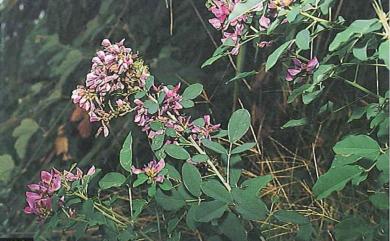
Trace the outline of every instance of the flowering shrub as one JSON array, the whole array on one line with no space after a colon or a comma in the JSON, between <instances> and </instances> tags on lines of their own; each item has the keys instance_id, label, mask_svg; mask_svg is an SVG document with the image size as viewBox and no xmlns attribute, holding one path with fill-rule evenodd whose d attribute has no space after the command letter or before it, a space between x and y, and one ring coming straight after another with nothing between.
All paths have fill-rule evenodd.
<instances>
[{"instance_id":1,"label":"flowering shrub","mask_svg":"<svg viewBox=\"0 0 390 241\"><path fill-rule=\"evenodd\" d=\"M78 86L72 95L73 102L88 112L91 122L100 121L99 134L102 130L106 137L109 133L110 121L128 113L133 113L134 121L147 136L152 150L157 160L150 161L141 168L132 163L132 133L127 136L120 154L120 163L127 176L119 172L109 172L98 180L99 189L97 194L89 194L88 185L97 175L93 166L86 175L77 167L76 172L51 170L51 173L43 171L41 183L37 187L33 183L28 187L37 193L26 192L28 206L24 212L37 215L41 221L56 226L61 219L68 219L68 224L62 228L70 228L81 220L76 236L81 237L85 229L96 226L112 230L120 241L141 237L147 237L147 231L143 231L137 218L146 206L157 205L167 212L165 217L169 219L166 235L172 240L179 240L181 233L180 222L185 222L190 229L200 228L201 223L220 222L226 235L245 240L246 233L242 221L261 220L267 216L267 207L257 194L271 179L270 175L239 181L241 174L240 170L233 167L240 158L240 154L253 148L256 143L242 143L240 140L250 127L250 114L244 109L236 110L230 119L227 130L223 130L220 124L213 124L209 114L194 120L182 111L194 106L194 100L204 91L201 84L192 84L180 94L180 84L173 86L157 85L140 58L123 45L123 41L112 45L106 38L102 43L103 51L98 51L92 61L92 70L87 76L85 86ZM109 195L112 201L106 202L98 193L110 191L108 189L128 192L129 209L115 211L115 192ZM234 223L238 232L233 234L229 229ZM222 144L216 141L227 136L228 140ZM208 168L204 171L199 170L201 164ZM106 231L107 238L110 232ZM234 212L240 213L238 217Z\"/></svg>"},{"instance_id":2,"label":"flowering shrub","mask_svg":"<svg viewBox=\"0 0 390 241\"><path fill-rule=\"evenodd\" d=\"M248 131L255 136L251 123L251 116L247 110L239 109L233 112L226 127L214 123L211 116L192 117L186 110L195 106L195 100L204 93L202 84L191 84L182 91L181 84L173 85L158 84L141 58L124 44L124 40L114 44L106 39L102 41L102 48L92 60L92 67L83 86L79 86L72 93L73 102L88 113L89 121L99 123L98 134L109 135L111 122L127 114L132 114L132 122L138 126L147 138L153 158L139 156L133 164L133 137L131 131L126 137L119 155L120 170L96 170L93 166L85 176L80 169L74 167L67 171L42 171L40 183L28 185L25 213L35 215L47 227L60 227L65 230L74 230L76 239L82 238L86 232L103 235L106 240L190 240L196 235L207 234L210 240L264 240L267 234L260 233L266 225L271 230L275 226L294 230L296 240L322 240L324 233L314 233L313 223L321 216L335 223L335 240L382 239L388 236L381 213L369 220L361 219L354 211L353 216L341 215L334 217L327 209L326 199L337 191L342 191L350 182L353 188L364 184L371 188L366 201L380 210L387 209L388 161L388 93L379 88L379 70L388 70L389 25L378 3L373 2L378 18L357 20L348 25L343 19L327 18L332 1L254 0L240 1L210 0L206 5L210 12L209 23L222 34L221 45L203 65L208 66L225 56L238 55L237 62L243 57L243 49L251 43L254 48L266 51L275 48L268 56L264 67L244 73L238 66L236 76L228 82L233 82L260 74L263 68L267 73L277 67L282 80L291 88L287 103L314 107L316 114L339 112L346 105L355 106L352 113L348 113L349 122L365 118L369 123L366 127L352 128L333 146L334 158L330 169L321 175L313 146L315 173L312 187L303 179L304 188L311 192L309 210L302 210L300 204L279 201L277 196L267 197L263 190L273 185L282 186L274 177L274 171L268 166L270 175L258 176L249 173L242 164L249 153L261 153L259 142L243 142ZM324 92L330 90L332 82L337 80L364 93L362 102L336 103L321 99ZM375 68L377 84L376 92L354 80L348 80L344 75L352 69L358 73L360 65ZM282 128L299 127L317 121L317 115L288 121ZM315 49L314 45L326 32L329 40L327 53ZM158 222L158 231L148 226L148 222ZM316 204L322 208L322 213L317 211ZM334 37L330 31L338 31ZM288 32L293 27L297 32ZM341 106L337 109L332 108L337 104Z\"/></svg>"}]
</instances>

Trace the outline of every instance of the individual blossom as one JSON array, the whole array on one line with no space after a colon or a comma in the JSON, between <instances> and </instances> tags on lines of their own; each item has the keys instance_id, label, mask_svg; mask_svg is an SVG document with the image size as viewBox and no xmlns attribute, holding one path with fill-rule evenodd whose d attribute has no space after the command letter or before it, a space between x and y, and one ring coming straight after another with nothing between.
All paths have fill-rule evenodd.
<instances>
[{"instance_id":1,"label":"individual blossom","mask_svg":"<svg viewBox=\"0 0 390 241\"><path fill-rule=\"evenodd\" d=\"M131 171L132 173L137 175L141 174L145 174L151 181L156 182L162 183L164 180L164 176L160 174L160 173L165 166L165 162L163 159L158 162L155 160L150 161L148 164L143 167L144 168L139 169L134 166L131 167Z\"/></svg>"},{"instance_id":2,"label":"individual blossom","mask_svg":"<svg viewBox=\"0 0 390 241\"><path fill-rule=\"evenodd\" d=\"M209 115L206 115L203 117L204 123L203 127L202 125L201 127L194 124L191 130L193 138L197 140L199 140L205 138L210 138L210 134L220 129L220 124L211 124L210 117Z\"/></svg>"},{"instance_id":3,"label":"individual blossom","mask_svg":"<svg viewBox=\"0 0 390 241\"><path fill-rule=\"evenodd\" d=\"M297 75L302 74L312 74L312 73L319 65L319 63L316 57L313 58L306 63L304 63L298 59L296 58L293 59L293 67L288 68L287 72L286 77L285 79L288 81L292 81Z\"/></svg>"}]
</instances>

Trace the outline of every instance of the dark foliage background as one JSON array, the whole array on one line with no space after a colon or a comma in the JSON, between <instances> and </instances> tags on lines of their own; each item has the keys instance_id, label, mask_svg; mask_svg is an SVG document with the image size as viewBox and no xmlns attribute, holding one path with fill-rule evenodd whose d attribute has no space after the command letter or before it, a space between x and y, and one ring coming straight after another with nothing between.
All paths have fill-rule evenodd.
<instances>
[{"instance_id":1,"label":"dark foliage background","mask_svg":"<svg viewBox=\"0 0 390 241\"><path fill-rule=\"evenodd\" d=\"M211 27L207 21L210 16L202 0L167 1L161 0L123 1L107 0L103 1L89 0L2 0L0 4L0 154L12 155L15 165L9 178L0 182L0 235L11 236L30 235L37 227L32 218L23 215L25 185L37 179L40 170L53 166L67 168L75 161L81 166L93 165L114 170L118 167L117 156L126 133L132 126L128 124L132 117L128 116L115 122L109 138L94 138L95 128L78 116L70 99L71 92L85 77L90 67L90 60L103 38L118 41L125 37L126 44L141 54L158 80L165 83L203 83L209 97L200 103L199 113L211 112L217 122L225 124L232 110L238 106L233 97L233 86L224 83L235 75L235 69L228 58L204 69L199 68L220 43L220 34ZM246 164L255 175L271 172L264 160L271 160L273 173L280 176L281 183L287 185L286 191L291 200L290 205L309 205L311 198L310 194L303 186L312 185L314 173L313 156L322 170L329 168L332 158L331 148L340 137L349 130L366 124L345 125L346 117L350 110L348 105L331 114L317 116L317 109L325 103L320 101L312 105L287 104L287 97L290 90L288 84L277 74L279 70L269 73L264 72L264 61L270 50L261 50L249 45L242 70L256 69L260 73L249 82L250 90L244 85L240 86L240 99L245 107L251 111L255 134L264 152L250 157ZM348 21L376 16L369 0L349 1L338 0L335 5L334 16L342 15ZM348 102L361 94L354 90L346 88L342 83L334 82L327 90L323 98L332 99L336 105ZM15 144L16 138L11 134L24 118L32 118L40 126L25 146ZM334 217L353 211L354 207L347 206L350 200L364 194L347 189L346 196L341 196L331 209L325 206ZM313 122L303 128L284 130L280 128L288 119L299 119L303 114L314 117ZM145 160L148 146L142 135L135 134L135 161ZM358 80L375 89L374 77L370 77L371 70L362 70ZM294 185L290 178L294 169L301 185ZM368 205L360 208L369 216L375 215ZM317 56L325 54L321 44L316 47ZM17 154L18 149L25 149L26 155L22 158ZM320 226L319 231L325 233L333 227ZM381 86L381 93L388 88L384 82ZM270 192L279 193L283 188L276 188Z\"/></svg>"}]
</instances>

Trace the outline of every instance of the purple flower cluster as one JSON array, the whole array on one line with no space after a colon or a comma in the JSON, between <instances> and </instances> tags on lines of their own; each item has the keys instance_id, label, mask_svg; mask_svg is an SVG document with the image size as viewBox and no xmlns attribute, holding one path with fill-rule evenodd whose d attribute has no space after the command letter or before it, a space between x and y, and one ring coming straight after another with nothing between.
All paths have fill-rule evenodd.
<instances>
[{"instance_id":1,"label":"purple flower cluster","mask_svg":"<svg viewBox=\"0 0 390 241\"><path fill-rule=\"evenodd\" d=\"M77 104L89 113L90 122L101 121L101 126L99 129L98 134L102 131L106 137L109 132L108 127L109 121L114 118L124 115L130 112L135 112L134 122L146 132L149 138L153 138L157 135L163 134L166 128L171 128L181 135L187 134L198 140L209 137L210 133L219 129L219 125L211 125L209 116L204 116L204 126L196 126L191 120L191 118L181 113L183 107L182 103L183 97L179 94L180 84L173 87L162 85L155 85L149 82L146 87L147 80L150 75L147 66L144 65L142 59L138 58L136 54L132 54L131 50L123 45L123 41L112 45L108 39L102 41L103 50L98 52L91 62L93 62L91 72L87 75L86 86L80 86L74 91L72 96L73 102ZM215 6L214 11L220 19L226 19L227 15L225 14L227 10L225 5L218 5L219 7ZM163 128L157 129L150 126L155 122L161 123ZM240 20L235 20L234 25L238 25ZM175 139L169 141L174 142Z\"/></svg>"},{"instance_id":2,"label":"purple flower cluster","mask_svg":"<svg viewBox=\"0 0 390 241\"><path fill-rule=\"evenodd\" d=\"M156 160L153 160L143 167L144 168L139 169L134 166L131 167L131 169L132 173L137 175L142 173L148 176L151 181L156 182L162 183L164 180L164 176L159 174L165 166L165 162L164 160L160 160L158 163Z\"/></svg>"},{"instance_id":3,"label":"purple flower cluster","mask_svg":"<svg viewBox=\"0 0 390 241\"><path fill-rule=\"evenodd\" d=\"M76 168L76 174L66 170L62 173L57 170L51 168L50 172L46 171L41 171L40 180L39 184L31 184L27 185L29 191L26 192L26 199L27 205L24 209L25 214L33 214L37 216L41 221L45 220L52 212L53 198L54 195L63 185L62 181L67 182L71 182L79 180L86 176L92 176L95 172L95 168L93 165L88 171L86 175L83 175L83 172L78 168ZM62 196L56 205L63 206L64 202L64 196Z\"/></svg>"},{"instance_id":4,"label":"purple flower cluster","mask_svg":"<svg viewBox=\"0 0 390 241\"><path fill-rule=\"evenodd\" d=\"M319 65L319 63L316 57L313 58L306 63L304 63L298 59L296 58L295 58L292 60L293 64L293 66L289 68L288 68L286 76L286 78L284 78L288 81L292 81L294 78L300 74L312 74L312 73Z\"/></svg>"},{"instance_id":5,"label":"purple flower cluster","mask_svg":"<svg viewBox=\"0 0 390 241\"><path fill-rule=\"evenodd\" d=\"M131 111L129 96L145 85L145 81L149 75L148 68L143 63L136 53L133 53L131 49L124 46L124 40L117 43L113 44L107 39L103 39L102 44L103 50L96 51L96 57L93 57L91 71L87 74L85 86L80 85L72 93L72 101L88 112L91 122L99 121L102 125L98 132L102 131L106 137L109 131L108 128L109 121L113 118L123 115Z\"/></svg>"},{"instance_id":6,"label":"purple flower cluster","mask_svg":"<svg viewBox=\"0 0 390 241\"><path fill-rule=\"evenodd\" d=\"M61 188L61 176L59 172L53 169L50 172L42 171L40 176L41 180L38 184L30 184L27 186L30 191L26 191L26 197L27 205L24 209L25 214L33 214L37 216L40 220L44 220L51 214L52 210L52 198L55 192ZM61 205L61 201L59 204Z\"/></svg>"},{"instance_id":7,"label":"purple flower cluster","mask_svg":"<svg viewBox=\"0 0 390 241\"><path fill-rule=\"evenodd\" d=\"M227 21L231 13L235 8L240 1L241 0L211 0L212 4L208 11L213 12L214 18L209 19L209 23L215 28L222 31L222 38L221 40L224 44L229 38L233 42L234 46L230 53L234 55L238 54L240 46L240 38L244 31L245 23L248 19L248 14L241 15L235 18L230 21ZM262 5L260 2L256 8L256 12L262 9Z\"/></svg>"}]
</instances>

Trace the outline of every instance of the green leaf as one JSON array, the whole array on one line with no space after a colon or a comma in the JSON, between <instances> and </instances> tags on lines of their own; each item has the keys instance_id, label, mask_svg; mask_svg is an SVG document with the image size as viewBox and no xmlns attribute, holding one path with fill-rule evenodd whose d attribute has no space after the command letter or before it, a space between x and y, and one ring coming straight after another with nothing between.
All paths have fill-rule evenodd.
<instances>
[{"instance_id":1,"label":"green leaf","mask_svg":"<svg viewBox=\"0 0 390 241\"><path fill-rule=\"evenodd\" d=\"M150 123L150 126L152 130L157 131L162 130L164 129L164 125L159 121L154 121Z\"/></svg>"},{"instance_id":2,"label":"green leaf","mask_svg":"<svg viewBox=\"0 0 390 241\"><path fill-rule=\"evenodd\" d=\"M167 191L171 190L173 187L172 183L169 179L165 178L163 182L164 183L160 183L159 186L162 190Z\"/></svg>"},{"instance_id":3,"label":"green leaf","mask_svg":"<svg viewBox=\"0 0 390 241\"><path fill-rule=\"evenodd\" d=\"M340 155L336 155L333 160L332 163L332 168L336 168L340 166L344 166L347 165L352 164L360 160L361 158L360 156L352 155L346 156Z\"/></svg>"},{"instance_id":4,"label":"green leaf","mask_svg":"<svg viewBox=\"0 0 390 241\"><path fill-rule=\"evenodd\" d=\"M238 154L246 151L252 148L257 144L255 143L245 143L237 147L232 150L231 154Z\"/></svg>"},{"instance_id":5,"label":"green leaf","mask_svg":"<svg viewBox=\"0 0 390 241\"><path fill-rule=\"evenodd\" d=\"M307 92L305 91L303 94L302 99L303 103L307 105L308 104L309 104L318 97L319 97L319 96L324 88L325 87L320 87L320 89L318 90Z\"/></svg>"},{"instance_id":6,"label":"green leaf","mask_svg":"<svg viewBox=\"0 0 390 241\"><path fill-rule=\"evenodd\" d=\"M239 17L249 12L254 9L261 4L263 4L263 1L265 0L248 0L244 1L240 1L234 5L233 11L229 14L227 22L229 23Z\"/></svg>"},{"instance_id":7,"label":"green leaf","mask_svg":"<svg viewBox=\"0 0 390 241\"><path fill-rule=\"evenodd\" d=\"M172 195L170 196L169 196L165 194L159 189L158 189L155 196L157 204L158 204L165 210L170 211L174 211L178 210L184 206L185 206L185 201L181 195L175 190L174 189L171 191Z\"/></svg>"},{"instance_id":8,"label":"green leaf","mask_svg":"<svg viewBox=\"0 0 390 241\"><path fill-rule=\"evenodd\" d=\"M174 217L174 218L168 221L167 230L167 231L170 235L175 229L181 220L182 219L180 219L176 217Z\"/></svg>"},{"instance_id":9,"label":"green leaf","mask_svg":"<svg viewBox=\"0 0 390 241\"><path fill-rule=\"evenodd\" d=\"M195 205L191 205L187 212L186 217L186 221L187 227L191 229L191 230L195 230L197 228L197 224L195 218L196 213L196 209L197 205L193 204Z\"/></svg>"},{"instance_id":10,"label":"green leaf","mask_svg":"<svg viewBox=\"0 0 390 241\"><path fill-rule=\"evenodd\" d=\"M310 222L307 217L306 217L299 213L293 210L278 210L278 211L274 213L274 215L279 221L287 223L290 223L302 225L309 223L311 223Z\"/></svg>"},{"instance_id":11,"label":"green leaf","mask_svg":"<svg viewBox=\"0 0 390 241\"><path fill-rule=\"evenodd\" d=\"M291 9L287 14L286 17L289 23L293 22L296 18L300 12L301 10L301 5L297 4L299 5L293 5Z\"/></svg>"},{"instance_id":12,"label":"green leaf","mask_svg":"<svg viewBox=\"0 0 390 241\"><path fill-rule=\"evenodd\" d=\"M302 126L307 124L307 118L303 118L299 119L296 119L290 120L281 127L281 129L285 129L286 128Z\"/></svg>"},{"instance_id":13,"label":"green leaf","mask_svg":"<svg viewBox=\"0 0 390 241\"><path fill-rule=\"evenodd\" d=\"M188 163L184 163L182 167L182 176L184 184L188 191L193 195L197 197L201 196L201 186L202 182L201 175L198 170L194 165Z\"/></svg>"},{"instance_id":14,"label":"green leaf","mask_svg":"<svg viewBox=\"0 0 390 241\"><path fill-rule=\"evenodd\" d=\"M364 107L357 107L355 108L354 108L350 117L348 120L348 122L350 122L354 120L359 119L366 113L366 108Z\"/></svg>"},{"instance_id":15,"label":"green leaf","mask_svg":"<svg viewBox=\"0 0 390 241\"><path fill-rule=\"evenodd\" d=\"M168 171L167 173L168 177L173 179L177 181L180 181L181 180L181 176L179 172L175 167L168 163L166 163L165 167Z\"/></svg>"},{"instance_id":16,"label":"green leaf","mask_svg":"<svg viewBox=\"0 0 390 241\"><path fill-rule=\"evenodd\" d=\"M329 10L330 6L331 5L333 4L335 0L323 0L319 7L320 7L320 9L322 13L322 14L327 15L328 15Z\"/></svg>"},{"instance_id":17,"label":"green leaf","mask_svg":"<svg viewBox=\"0 0 390 241\"><path fill-rule=\"evenodd\" d=\"M387 171L388 173L389 169L389 150L386 151L386 152L378 157L376 164L377 169L381 171Z\"/></svg>"},{"instance_id":18,"label":"green leaf","mask_svg":"<svg viewBox=\"0 0 390 241\"><path fill-rule=\"evenodd\" d=\"M283 53L289 46L290 44L293 40L291 40L286 42L280 46L270 55L269 56L266 62L266 71L268 72L277 62L280 57Z\"/></svg>"},{"instance_id":19,"label":"green leaf","mask_svg":"<svg viewBox=\"0 0 390 241\"><path fill-rule=\"evenodd\" d=\"M113 187L119 187L126 181L126 177L123 175L119 173L115 172L109 172L111 173L107 173L99 182L99 185L102 190L107 189Z\"/></svg>"},{"instance_id":20,"label":"green leaf","mask_svg":"<svg viewBox=\"0 0 390 241\"><path fill-rule=\"evenodd\" d=\"M154 85L154 77L155 76L151 75L146 79L145 83L145 87L147 91L148 90L149 92L150 88Z\"/></svg>"},{"instance_id":21,"label":"green leaf","mask_svg":"<svg viewBox=\"0 0 390 241\"><path fill-rule=\"evenodd\" d=\"M6 154L0 156L0 181L4 181L5 182L9 180L11 176L11 173L15 166L14 161L10 155Z\"/></svg>"},{"instance_id":22,"label":"green leaf","mask_svg":"<svg viewBox=\"0 0 390 241\"><path fill-rule=\"evenodd\" d=\"M242 138L242 137L248 130L250 126L251 122L251 117L249 113L246 109L240 109L235 111L232 115L229 120L228 127L228 133L229 143L233 143Z\"/></svg>"},{"instance_id":23,"label":"green leaf","mask_svg":"<svg viewBox=\"0 0 390 241\"><path fill-rule=\"evenodd\" d=\"M183 98L186 99L190 100L194 99L200 95L202 93L203 89L203 85L197 83L189 86L185 89L182 95Z\"/></svg>"},{"instance_id":24,"label":"green leaf","mask_svg":"<svg viewBox=\"0 0 390 241\"><path fill-rule=\"evenodd\" d=\"M381 25L378 21L378 19L372 19L364 20L360 19L355 21L348 27L343 31L336 34L335 38L333 40L329 46L329 51L334 51L337 49L341 46L355 38L357 35L361 36L368 33L381 29Z\"/></svg>"},{"instance_id":25,"label":"green leaf","mask_svg":"<svg viewBox=\"0 0 390 241\"><path fill-rule=\"evenodd\" d=\"M161 135L156 135L153 139L152 137L151 149L154 151L158 150L163 146L165 138L165 135L163 134L159 134Z\"/></svg>"},{"instance_id":26,"label":"green leaf","mask_svg":"<svg viewBox=\"0 0 390 241\"><path fill-rule=\"evenodd\" d=\"M302 29L296 36L296 44L300 49L305 50L310 49L310 31L306 29Z\"/></svg>"},{"instance_id":27,"label":"green leaf","mask_svg":"<svg viewBox=\"0 0 390 241\"><path fill-rule=\"evenodd\" d=\"M388 69L390 69L389 53L390 51L390 40L385 40L387 41L382 42L379 47L378 50L379 54L379 58L383 60Z\"/></svg>"},{"instance_id":28,"label":"green leaf","mask_svg":"<svg viewBox=\"0 0 390 241\"><path fill-rule=\"evenodd\" d=\"M355 56L358 60L365 61L368 59L367 52L367 47L368 43L367 43L362 47L357 47L353 48L353 52L354 58Z\"/></svg>"},{"instance_id":29,"label":"green leaf","mask_svg":"<svg viewBox=\"0 0 390 241\"><path fill-rule=\"evenodd\" d=\"M228 54L218 54L220 55L216 55L211 57L204 62L201 66L201 68L203 68L212 64L219 59L227 55Z\"/></svg>"},{"instance_id":30,"label":"green leaf","mask_svg":"<svg viewBox=\"0 0 390 241\"><path fill-rule=\"evenodd\" d=\"M335 65L329 64L320 64L318 68L314 71L313 76L313 84L317 84L321 82L330 76L333 71L334 71Z\"/></svg>"},{"instance_id":31,"label":"green leaf","mask_svg":"<svg viewBox=\"0 0 390 241\"><path fill-rule=\"evenodd\" d=\"M336 154L341 155L354 155L364 157L375 160L379 155L380 153L380 148L377 142L370 137L365 135L349 135L342 140L337 143L336 144L333 148L333 150Z\"/></svg>"},{"instance_id":32,"label":"green leaf","mask_svg":"<svg viewBox=\"0 0 390 241\"><path fill-rule=\"evenodd\" d=\"M237 188L233 188L232 190L232 194L234 201L236 205L235 207L237 212L241 214L244 219L256 221L257 220L261 220L265 218L268 212L267 207L263 201L254 193L250 190L242 190Z\"/></svg>"},{"instance_id":33,"label":"green leaf","mask_svg":"<svg viewBox=\"0 0 390 241\"><path fill-rule=\"evenodd\" d=\"M388 209L389 209L389 197L388 193L382 193L378 192L374 194L369 196L369 199L370 201L376 208L385 210Z\"/></svg>"},{"instance_id":34,"label":"green leaf","mask_svg":"<svg viewBox=\"0 0 390 241\"><path fill-rule=\"evenodd\" d=\"M132 161L132 134L130 131L124 142L121 150L120 151L120 163L122 167L123 168L127 171L129 172L131 171Z\"/></svg>"},{"instance_id":35,"label":"green leaf","mask_svg":"<svg viewBox=\"0 0 390 241\"><path fill-rule=\"evenodd\" d=\"M209 222L215 219L217 219L221 217L227 209L228 208L226 203L216 200L207 202L202 202L197 206L195 208L195 221L200 222Z\"/></svg>"},{"instance_id":36,"label":"green leaf","mask_svg":"<svg viewBox=\"0 0 390 241\"><path fill-rule=\"evenodd\" d=\"M299 87L294 89L289 96L287 101L288 103L292 103L298 96L302 95L303 92L311 86L311 84L305 84Z\"/></svg>"},{"instance_id":37,"label":"green leaf","mask_svg":"<svg viewBox=\"0 0 390 241\"><path fill-rule=\"evenodd\" d=\"M189 153L182 147L178 145L174 144L169 144L164 146L164 149L167 154L172 157L179 160L188 160L190 157Z\"/></svg>"},{"instance_id":38,"label":"green leaf","mask_svg":"<svg viewBox=\"0 0 390 241\"><path fill-rule=\"evenodd\" d=\"M194 156L191 159L192 161L198 163L205 162L210 158L205 154L198 154Z\"/></svg>"},{"instance_id":39,"label":"green leaf","mask_svg":"<svg viewBox=\"0 0 390 241\"><path fill-rule=\"evenodd\" d=\"M134 181L133 186L133 187L137 187L141 185L147 181L149 179L148 176L142 173L137 175L137 179Z\"/></svg>"},{"instance_id":40,"label":"green leaf","mask_svg":"<svg viewBox=\"0 0 390 241\"><path fill-rule=\"evenodd\" d=\"M317 199L321 199L325 198L335 191L338 191L344 188L345 185L355 177L359 176L363 171L359 166L352 166L346 165L348 166L343 166L336 168L332 168L327 172L319 177L319 178L313 187L313 191Z\"/></svg>"},{"instance_id":41,"label":"green leaf","mask_svg":"<svg viewBox=\"0 0 390 241\"><path fill-rule=\"evenodd\" d=\"M251 192L256 195L257 195L259 191L263 188L272 180L272 176L270 175L266 175L264 176L260 176L253 178L248 179L244 181L241 185L246 190Z\"/></svg>"},{"instance_id":42,"label":"green leaf","mask_svg":"<svg viewBox=\"0 0 390 241\"><path fill-rule=\"evenodd\" d=\"M145 108L149 109L148 110L148 113L153 114L155 114L158 110L159 106L158 103L157 103L154 101L150 100L146 100L144 103Z\"/></svg>"},{"instance_id":43,"label":"green leaf","mask_svg":"<svg viewBox=\"0 0 390 241\"><path fill-rule=\"evenodd\" d=\"M134 199L136 200L132 200L133 214L133 218L135 218L140 215L142 211L147 202L145 200L141 199Z\"/></svg>"},{"instance_id":44,"label":"green leaf","mask_svg":"<svg viewBox=\"0 0 390 241\"><path fill-rule=\"evenodd\" d=\"M247 236L246 231L243 226L240 220L231 212L229 212L227 216L224 220L220 226L222 233L232 241L247 241Z\"/></svg>"},{"instance_id":45,"label":"green leaf","mask_svg":"<svg viewBox=\"0 0 390 241\"><path fill-rule=\"evenodd\" d=\"M220 144L216 142L211 141L208 139L203 139L202 142L203 145L209 149L221 154L227 154L227 150Z\"/></svg>"},{"instance_id":46,"label":"green leaf","mask_svg":"<svg viewBox=\"0 0 390 241\"><path fill-rule=\"evenodd\" d=\"M19 157L22 159L25 157L28 143L33 134L37 131L39 127L37 123L32 119L28 118L24 119L23 119L19 126L14 129L13 134L12 132L13 137L17 138L16 142L15 142L14 146Z\"/></svg>"},{"instance_id":47,"label":"green leaf","mask_svg":"<svg viewBox=\"0 0 390 241\"><path fill-rule=\"evenodd\" d=\"M227 81L225 84L227 84L233 81L239 80L245 78L256 75L258 73L255 71L251 71L249 72L242 72L238 74L233 78Z\"/></svg>"},{"instance_id":48,"label":"green leaf","mask_svg":"<svg viewBox=\"0 0 390 241\"><path fill-rule=\"evenodd\" d=\"M184 99L180 101L180 103L185 109L194 107L195 104L192 100Z\"/></svg>"},{"instance_id":49,"label":"green leaf","mask_svg":"<svg viewBox=\"0 0 390 241\"><path fill-rule=\"evenodd\" d=\"M210 181L203 182L201 188L204 194L217 200L224 202L228 204L232 202L232 197L228 190L218 181L214 180L210 180Z\"/></svg>"},{"instance_id":50,"label":"green leaf","mask_svg":"<svg viewBox=\"0 0 390 241\"><path fill-rule=\"evenodd\" d=\"M374 231L374 229L363 219L359 217L350 217L343 220L335 226L335 234L336 240L345 241L352 241L361 240L365 236L371 236Z\"/></svg>"}]
</instances>

